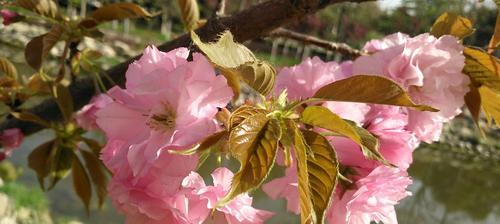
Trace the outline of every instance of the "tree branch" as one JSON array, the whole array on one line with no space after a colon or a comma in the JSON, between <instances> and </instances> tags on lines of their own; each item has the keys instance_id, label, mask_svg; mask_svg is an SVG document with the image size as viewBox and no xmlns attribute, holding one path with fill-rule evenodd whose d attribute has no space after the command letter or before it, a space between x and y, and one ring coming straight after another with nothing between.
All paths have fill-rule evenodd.
<instances>
[{"instance_id":1,"label":"tree branch","mask_svg":"<svg viewBox=\"0 0 500 224\"><path fill-rule=\"evenodd\" d=\"M269 0L242 11L232 16L219 18L211 21L204 26L196 30L200 37L205 41L211 41L215 39L219 33L227 29L231 30L237 42L242 42L268 35L272 31L279 27L286 25L303 17L324 8L328 5L345 2L365 2L374 0ZM94 85L91 78L77 80L71 84L70 91L73 98L75 109L79 109L88 102L95 93ZM44 102L28 111L50 121L57 121L61 119L61 115L57 105L54 100L48 100ZM10 128L19 128L27 135L39 130L43 128L33 123L19 120L10 117L0 125L0 131ZM142 55L138 55L107 70L106 74L114 80L116 84L123 86L125 79L125 73L129 64L140 57ZM191 43L189 35L185 34L171 41L161 45L158 48L163 51L169 51L176 48L183 47L188 47ZM108 88L112 84L108 84Z\"/></svg>"},{"instance_id":2,"label":"tree branch","mask_svg":"<svg viewBox=\"0 0 500 224\"><path fill-rule=\"evenodd\" d=\"M361 50L355 49L344 43L339 43L327 41L316 37L296 32L282 28L279 28L274 31L270 33L270 36L275 37L282 37L302 42L308 44L315 45L319 47L346 55L355 58L360 56L364 54Z\"/></svg>"}]
</instances>

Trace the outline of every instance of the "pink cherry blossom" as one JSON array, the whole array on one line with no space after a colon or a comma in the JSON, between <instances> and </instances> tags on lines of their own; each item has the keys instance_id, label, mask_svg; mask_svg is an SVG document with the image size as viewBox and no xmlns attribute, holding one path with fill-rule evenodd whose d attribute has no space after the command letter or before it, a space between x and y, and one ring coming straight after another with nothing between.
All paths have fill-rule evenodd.
<instances>
[{"instance_id":1,"label":"pink cherry blossom","mask_svg":"<svg viewBox=\"0 0 500 224\"><path fill-rule=\"evenodd\" d=\"M424 112L408 109L408 130L414 132L420 140L430 142L438 140L440 135L443 123L448 121L461 112L460 108L464 103L464 96L468 91L469 78L461 72L464 65L463 47L455 37L446 35L436 38L428 34L424 34L411 38L402 34L393 34L382 40L371 41L364 47L375 54L360 57L354 61L353 74L370 74L386 76L397 82L407 90L415 102L432 106L440 110L438 113Z\"/></svg>"},{"instance_id":2,"label":"pink cherry blossom","mask_svg":"<svg viewBox=\"0 0 500 224\"><path fill-rule=\"evenodd\" d=\"M382 222L386 224L397 224L396 214L394 207L400 200L412 194L404 189L411 184L411 180L406 172L396 168L391 168L384 166L379 166L372 171L366 176L359 179L355 182L355 189L349 189L343 192L339 188L333 196L333 202L327 215L329 223L336 224L366 224L372 221L377 222Z\"/></svg>"},{"instance_id":3,"label":"pink cherry blossom","mask_svg":"<svg viewBox=\"0 0 500 224\"><path fill-rule=\"evenodd\" d=\"M96 113L98 126L104 131L109 139L116 139L125 141L128 161L134 174L139 175L146 173L153 161L158 158L164 149L186 149L217 130L217 125L214 119L218 107L225 107L232 97L232 92L223 76L216 76L213 68L203 55L197 53L193 54L193 61L187 61L188 49L182 48L165 53L152 46L146 49L142 57L137 61L131 64L126 74L126 89L115 87L106 93L115 101L108 104ZM136 158L145 158L140 161Z\"/></svg>"},{"instance_id":4,"label":"pink cherry blossom","mask_svg":"<svg viewBox=\"0 0 500 224\"><path fill-rule=\"evenodd\" d=\"M87 130L93 130L98 129L98 127L96 123L96 118L97 118L95 114L99 109L103 108L114 100L105 94L100 94L96 96L95 96L91 99L90 103L86 105L76 113L75 118L78 124L79 125L83 128Z\"/></svg>"},{"instance_id":5,"label":"pink cherry blossom","mask_svg":"<svg viewBox=\"0 0 500 224\"><path fill-rule=\"evenodd\" d=\"M2 131L0 134L0 144L4 151L0 151L0 161L4 160L6 157L10 156L10 155L14 149L19 147L23 140L24 136L22 132L19 128L10 128L12 129L7 129Z\"/></svg>"},{"instance_id":6,"label":"pink cherry blossom","mask_svg":"<svg viewBox=\"0 0 500 224\"><path fill-rule=\"evenodd\" d=\"M287 88L288 98L294 100L307 98L313 96L318 89L326 85L344 77L344 76L351 73L351 63L347 62L339 65L337 62L324 62L318 57L306 58L301 64L291 67L284 67L279 73L277 77L275 91L277 95Z\"/></svg>"},{"instance_id":7,"label":"pink cherry blossom","mask_svg":"<svg viewBox=\"0 0 500 224\"><path fill-rule=\"evenodd\" d=\"M216 206L217 202L225 196L229 192L233 175L231 171L223 167L215 170L212 174L214 186L206 186L201 176L194 172L193 172L183 180L183 186L191 191L185 196L192 204L185 207L185 203L179 203L179 209L188 208L184 210L188 217L194 217L196 218L189 223L200 223L199 221L205 220L202 217L208 218L208 221L215 218L220 221L215 223L226 223L230 224L241 223L249 224L254 223L263 223L274 214L267 211L256 209L251 206L252 202L252 198L246 193L239 195L227 204L221 207ZM223 214L224 218L220 217L208 217L208 213L215 208L218 212ZM200 204L202 200L205 204Z\"/></svg>"},{"instance_id":8,"label":"pink cherry blossom","mask_svg":"<svg viewBox=\"0 0 500 224\"><path fill-rule=\"evenodd\" d=\"M6 9L2 9L1 11L0 9L0 15L3 19L3 25L7 26L20 20L21 18L21 16L17 13Z\"/></svg>"}]
</instances>

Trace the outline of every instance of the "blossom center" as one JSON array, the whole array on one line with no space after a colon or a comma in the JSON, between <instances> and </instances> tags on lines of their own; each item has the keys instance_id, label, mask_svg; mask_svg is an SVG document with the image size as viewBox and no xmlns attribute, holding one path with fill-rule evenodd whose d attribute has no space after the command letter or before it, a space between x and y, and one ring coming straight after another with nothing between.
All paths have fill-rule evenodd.
<instances>
[{"instance_id":1,"label":"blossom center","mask_svg":"<svg viewBox=\"0 0 500 224\"><path fill-rule=\"evenodd\" d=\"M161 103L161 105L157 110L153 110L151 114L147 123L148 126L152 129L158 131L163 131L161 132L172 130L175 126L175 124L176 114L172 107L167 103Z\"/></svg>"}]
</instances>

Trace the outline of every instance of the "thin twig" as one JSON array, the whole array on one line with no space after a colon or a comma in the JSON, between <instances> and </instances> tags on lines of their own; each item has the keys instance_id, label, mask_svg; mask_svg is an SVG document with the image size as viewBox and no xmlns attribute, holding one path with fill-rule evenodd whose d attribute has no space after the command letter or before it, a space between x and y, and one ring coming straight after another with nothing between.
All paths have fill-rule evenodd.
<instances>
[{"instance_id":1,"label":"thin twig","mask_svg":"<svg viewBox=\"0 0 500 224\"><path fill-rule=\"evenodd\" d=\"M64 77L65 73L65 63L67 55L69 50L70 43L71 42L67 41L65 43L64 49L62 54L60 64L61 62L61 66L59 70L58 75L55 81L57 83L61 81Z\"/></svg>"},{"instance_id":2,"label":"thin twig","mask_svg":"<svg viewBox=\"0 0 500 224\"><path fill-rule=\"evenodd\" d=\"M306 44L311 44L319 47L346 55L350 56L354 58L367 54L365 52L355 49L344 43L340 43L332 42L325 40L312 36L296 32L286 29L282 28L278 28L270 33L270 36L275 37L282 37L302 42Z\"/></svg>"}]
</instances>

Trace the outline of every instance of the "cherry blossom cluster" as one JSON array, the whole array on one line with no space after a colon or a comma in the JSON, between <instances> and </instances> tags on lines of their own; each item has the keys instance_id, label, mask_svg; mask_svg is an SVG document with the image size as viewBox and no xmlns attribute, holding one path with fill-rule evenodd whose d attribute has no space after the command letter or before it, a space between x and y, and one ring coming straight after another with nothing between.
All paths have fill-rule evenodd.
<instances>
[{"instance_id":1,"label":"cherry blossom cluster","mask_svg":"<svg viewBox=\"0 0 500 224\"><path fill-rule=\"evenodd\" d=\"M226 107L234 96L223 75L216 75L214 68L202 54L194 53L188 62L189 49L181 48L165 53L151 46L146 48L142 57L130 65L127 71L125 88L115 87L96 97L77 114L77 121L83 128L102 130L107 138L107 143L102 152L101 159L113 174L108 193L114 204L126 217L126 223L264 223L273 213L252 207L252 198L247 194L242 194L221 207L216 203L228 193L233 175L229 169L221 167L212 172L212 185L207 185L204 180L195 170L198 163L198 155L181 155L171 152L188 149L221 128L215 118L218 109ZM397 33L380 40L369 41L363 48L371 54L344 63L324 62L317 57L304 60L301 64L281 69L277 77L275 96L287 89L289 100L305 99L312 96L320 88L332 82L360 74L382 75L395 81L405 89L416 103L429 105L441 111L436 113L417 111L403 107L341 102L324 102L324 106L345 119L351 120L369 131L379 139L381 155L397 167L388 167L376 161L366 159L358 145L346 138L332 136L327 138L336 150L346 180L339 181L327 217L328 223L341 224L364 224L372 222L397 223L394 206L402 199L412 194L405 189L412 183L406 171L412 162L412 152L422 141L430 143L439 139L443 124L461 112L464 96L468 91L469 79L461 72L464 65L463 46L452 36L434 37L426 33L412 38L404 34ZM291 164L285 171L285 176L270 181L263 186L264 191L273 199L283 198L287 200L287 209L293 213L299 214L299 199L295 164ZM283 165L284 155L279 153L277 165Z\"/></svg>"}]
</instances>

